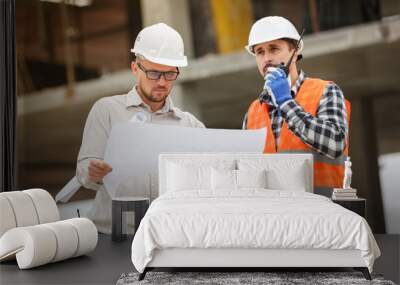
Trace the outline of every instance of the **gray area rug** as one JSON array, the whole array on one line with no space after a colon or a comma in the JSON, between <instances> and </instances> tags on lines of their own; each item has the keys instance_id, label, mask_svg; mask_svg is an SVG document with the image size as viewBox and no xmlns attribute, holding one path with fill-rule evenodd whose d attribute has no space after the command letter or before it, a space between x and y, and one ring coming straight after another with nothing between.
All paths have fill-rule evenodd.
<instances>
[{"instance_id":1,"label":"gray area rug","mask_svg":"<svg viewBox=\"0 0 400 285\"><path fill-rule=\"evenodd\" d=\"M326 284L330 285L363 284L383 284L392 285L396 283L386 280L380 275L372 275L373 281L366 280L361 272L148 272L144 280L138 281L139 273L132 273L122 274L116 284L118 285L149 284L180 284L216 284L230 285L233 284L281 284L285 285L292 284Z\"/></svg>"}]
</instances>

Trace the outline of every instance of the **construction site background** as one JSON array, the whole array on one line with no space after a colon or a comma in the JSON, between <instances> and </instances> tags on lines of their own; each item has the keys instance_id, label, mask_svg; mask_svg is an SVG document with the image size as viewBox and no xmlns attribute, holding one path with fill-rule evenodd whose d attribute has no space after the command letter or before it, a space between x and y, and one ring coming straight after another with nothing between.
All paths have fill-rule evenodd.
<instances>
[{"instance_id":1,"label":"construction site background","mask_svg":"<svg viewBox=\"0 0 400 285\"><path fill-rule=\"evenodd\" d=\"M127 93L135 83L129 68L131 59L129 52L138 32L145 26L158 22L165 22L180 32L184 40L186 53L189 57L189 67L181 69L181 75L174 89L172 97L176 105L194 114L210 128L241 129L243 117L251 101L258 96L263 84L257 70L254 58L244 50L250 28L254 21L267 15L281 15L292 21L299 31L306 28L304 56L300 66L310 76L334 81L343 89L345 96L352 104L350 135L350 153L353 163L353 187L357 188L359 195L367 199L367 218L375 233L385 232L385 216L383 184L393 182L381 181L387 158L400 152L400 85L398 80L400 43L400 1L390 0L325 1L321 0L287 1L269 0L211 0L207 1L187 0L144 0L140 1L122 0L42 0L16 1L17 31L18 155L18 189L41 187L55 195L75 174L76 159L81 142L83 129L87 115L93 103L101 97ZM84 199L94 197L94 192L82 188L73 199Z\"/></svg>"}]
</instances>

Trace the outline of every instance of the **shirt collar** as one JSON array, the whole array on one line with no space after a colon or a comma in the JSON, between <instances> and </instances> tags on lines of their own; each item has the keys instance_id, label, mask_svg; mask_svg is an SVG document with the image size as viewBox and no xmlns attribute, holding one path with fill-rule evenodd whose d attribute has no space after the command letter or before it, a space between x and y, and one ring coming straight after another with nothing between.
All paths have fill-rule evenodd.
<instances>
[{"instance_id":1,"label":"shirt collar","mask_svg":"<svg viewBox=\"0 0 400 285\"><path fill-rule=\"evenodd\" d=\"M151 112L152 112L150 107L144 102L138 93L136 89L136 84L129 92L127 95L126 100L126 108L131 107L135 107L142 106L149 110ZM179 109L175 107L169 95L166 99L164 106L159 110L153 113L165 113L172 112L177 118L182 119L183 117L183 113Z\"/></svg>"},{"instance_id":2,"label":"shirt collar","mask_svg":"<svg viewBox=\"0 0 400 285\"><path fill-rule=\"evenodd\" d=\"M300 70L299 75L295 83L292 87L291 90L293 98L294 97L298 94L297 93L300 87L304 81L306 77L304 71ZM294 93L294 96L293 95Z\"/></svg>"}]
</instances>

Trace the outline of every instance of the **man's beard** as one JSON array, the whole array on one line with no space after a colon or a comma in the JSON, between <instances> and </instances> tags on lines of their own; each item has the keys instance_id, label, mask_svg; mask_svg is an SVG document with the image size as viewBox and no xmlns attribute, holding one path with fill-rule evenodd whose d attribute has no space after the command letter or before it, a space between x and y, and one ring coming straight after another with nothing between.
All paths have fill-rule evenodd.
<instances>
[{"instance_id":1,"label":"man's beard","mask_svg":"<svg viewBox=\"0 0 400 285\"><path fill-rule=\"evenodd\" d=\"M264 76L268 73L267 72L268 68L271 67L275 67L275 68L279 66L280 65L268 63L264 66L263 70L264 74L263 72Z\"/></svg>"},{"instance_id":2,"label":"man's beard","mask_svg":"<svg viewBox=\"0 0 400 285\"><path fill-rule=\"evenodd\" d=\"M139 87L141 93L145 98L151 102L155 103L159 103L165 101L166 98L169 94L169 92L166 92L164 96L161 97L155 96L150 93L150 94L145 91L140 85ZM155 91L168 91L168 89L166 88L161 88L158 90Z\"/></svg>"}]
</instances>

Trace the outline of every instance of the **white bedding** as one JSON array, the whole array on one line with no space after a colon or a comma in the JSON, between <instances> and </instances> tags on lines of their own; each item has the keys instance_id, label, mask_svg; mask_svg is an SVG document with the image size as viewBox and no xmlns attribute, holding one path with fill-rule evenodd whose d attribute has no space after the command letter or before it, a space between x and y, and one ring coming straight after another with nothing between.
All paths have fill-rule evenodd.
<instances>
[{"instance_id":1,"label":"white bedding","mask_svg":"<svg viewBox=\"0 0 400 285\"><path fill-rule=\"evenodd\" d=\"M132 246L132 261L136 269L141 273L152 258L155 249L175 248L257 248L322 249L358 249L371 273L374 261L381 254L367 222L360 216L332 202L326 197L305 192L258 189L249 189L237 191L231 191L227 189L216 192L200 191L190 191L168 192L156 199L151 205L142 221L134 238Z\"/></svg>"}]
</instances>

